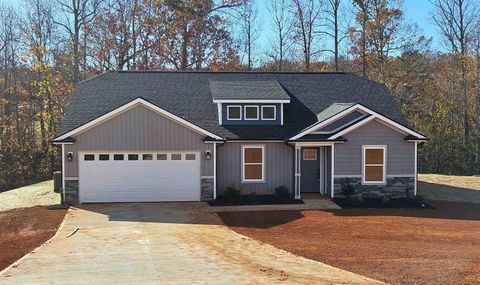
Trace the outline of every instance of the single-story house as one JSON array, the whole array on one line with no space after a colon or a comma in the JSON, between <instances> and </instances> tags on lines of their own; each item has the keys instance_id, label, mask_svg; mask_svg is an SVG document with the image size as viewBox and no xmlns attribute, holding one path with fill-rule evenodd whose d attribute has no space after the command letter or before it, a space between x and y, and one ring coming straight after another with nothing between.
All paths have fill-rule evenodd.
<instances>
[{"instance_id":1,"label":"single-story house","mask_svg":"<svg viewBox=\"0 0 480 285\"><path fill-rule=\"evenodd\" d=\"M425 136L411 128L387 88L383 85L350 73L258 72L122 71L111 71L79 83L72 94L61 128L61 134L52 141L62 148L62 174L64 199L68 203L182 201L206 201L214 199L232 185L244 194L274 194L277 187L286 186L295 198L301 198L304 193L317 193L333 197L341 196L352 190L355 195L399 197L417 195L417 145L426 140Z\"/></svg>"}]
</instances>

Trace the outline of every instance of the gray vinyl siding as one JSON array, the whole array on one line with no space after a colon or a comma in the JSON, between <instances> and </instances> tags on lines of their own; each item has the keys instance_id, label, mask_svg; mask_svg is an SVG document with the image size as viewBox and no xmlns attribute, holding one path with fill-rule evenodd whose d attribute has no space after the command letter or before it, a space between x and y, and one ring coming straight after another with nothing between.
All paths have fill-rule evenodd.
<instances>
[{"instance_id":1,"label":"gray vinyl siding","mask_svg":"<svg viewBox=\"0 0 480 285\"><path fill-rule=\"evenodd\" d=\"M334 175L362 175L362 145L387 145L386 170L386 175L410 175L415 173L415 143L404 141L404 135L376 121L373 121L351 132L344 136L348 141L342 144L335 144L334 155L335 170Z\"/></svg>"},{"instance_id":2,"label":"gray vinyl siding","mask_svg":"<svg viewBox=\"0 0 480 285\"><path fill-rule=\"evenodd\" d=\"M165 117L142 106L137 106L97 126L82 133L75 137L76 141L73 145L66 145L65 152L74 152L74 159L70 162L66 162L65 167L66 177L78 177L78 152L92 150L130 150L134 151L151 150L201 150L201 176L213 176L213 160L206 160L203 154L207 148L213 151L213 146L203 142L204 135L195 132Z\"/></svg>"},{"instance_id":3,"label":"gray vinyl siding","mask_svg":"<svg viewBox=\"0 0 480 285\"><path fill-rule=\"evenodd\" d=\"M217 193L220 194L224 192L228 186L234 185L235 187L240 188L243 194L255 193L258 194L273 194L276 187L285 185L293 192L294 162L294 149L282 142L262 142L256 143L226 142L224 145L217 148L218 159L217 164ZM248 144L255 145L261 145L265 146L265 183L241 183L242 169L242 161L241 157L242 153L241 147Z\"/></svg>"},{"instance_id":4,"label":"gray vinyl siding","mask_svg":"<svg viewBox=\"0 0 480 285\"><path fill-rule=\"evenodd\" d=\"M281 125L281 104L237 104L231 103L233 104L222 104L222 124L225 125ZM272 105L276 106L276 115L275 120L261 120L262 116L261 115L262 110L261 105L266 106L272 106ZM227 106L241 106L242 110L242 120L228 120L227 111ZM259 120L244 120L245 114L244 110L244 106L259 106L258 110Z\"/></svg>"}]
</instances>

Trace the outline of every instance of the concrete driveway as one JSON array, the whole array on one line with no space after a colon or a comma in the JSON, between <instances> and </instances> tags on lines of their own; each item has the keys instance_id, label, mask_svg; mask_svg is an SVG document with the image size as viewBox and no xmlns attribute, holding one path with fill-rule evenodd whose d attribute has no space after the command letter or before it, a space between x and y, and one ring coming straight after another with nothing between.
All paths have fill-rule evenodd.
<instances>
[{"instance_id":1,"label":"concrete driveway","mask_svg":"<svg viewBox=\"0 0 480 285\"><path fill-rule=\"evenodd\" d=\"M225 226L215 213L204 203L155 203L150 204L107 204L87 205L70 209L62 226L53 239L0 273L0 284L278 284L379 284L379 282L321 263L303 258L248 238L232 231ZM76 233L67 238L77 228Z\"/></svg>"}]
</instances>

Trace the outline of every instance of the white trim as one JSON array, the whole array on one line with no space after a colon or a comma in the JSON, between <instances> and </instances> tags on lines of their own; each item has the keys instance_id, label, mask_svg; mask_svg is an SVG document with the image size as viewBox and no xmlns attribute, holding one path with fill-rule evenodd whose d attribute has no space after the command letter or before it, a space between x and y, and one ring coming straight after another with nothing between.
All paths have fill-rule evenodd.
<instances>
[{"instance_id":1,"label":"white trim","mask_svg":"<svg viewBox=\"0 0 480 285\"><path fill-rule=\"evenodd\" d=\"M297 146L295 146L295 174L294 181L295 195L295 199L301 199L301 158L300 160L301 154L301 148Z\"/></svg>"},{"instance_id":2,"label":"white trim","mask_svg":"<svg viewBox=\"0 0 480 285\"><path fill-rule=\"evenodd\" d=\"M242 154L241 163L242 163L241 167L242 171L241 176L241 183L265 183L265 145L242 145L241 148L241 156ZM261 148L262 150L262 164L261 162L262 170L262 179L245 179L245 149L247 149L248 148ZM254 164L258 165L258 162ZM252 164L254 163L250 163L248 164Z\"/></svg>"},{"instance_id":3,"label":"white trim","mask_svg":"<svg viewBox=\"0 0 480 285\"><path fill-rule=\"evenodd\" d=\"M200 176L201 179L212 179L215 177L213 176Z\"/></svg>"},{"instance_id":4,"label":"white trim","mask_svg":"<svg viewBox=\"0 0 480 285\"><path fill-rule=\"evenodd\" d=\"M375 116L371 116L358 122L343 130L328 138L333 140L357 128L366 124L375 119Z\"/></svg>"},{"instance_id":5,"label":"white trim","mask_svg":"<svg viewBox=\"0 0 480 285\"><path fill-rule=\"evenodd\" d=\"M52 141L52 144L57 145L71 145L75 143L71 142L58 142Z\"/></svg>"},{"instance_id":6,"label":"white trim","mask_svg":"<svg viewBox=\"0 0 480 285\"><path fill-rule=\"evenodd\" d=\"M262 105L261 108L261 120L269 121L273 121L276 120L276 115L277 109L276 105ZM273 118L264 118L264 108L272 108L272 106L274 110L273 114Z\"/></svg>"},{"instance_id":7,"label":"white trim","mask_svg":"<svg viewBox=\"0 0 480 285\"><path fill-rule=\"evenodd\" d=\"M418 177L417 160L417 147L418 143L419 142L415 141L415 149L414 160L415 158L414 165L415 170L414 183L414 196L417 196L418 187L417 182L418 184Z\"/></svg>"},{"instance_id":8,"label":"white trim","mask_svg":"<svg viewBox=\"0 0 480 285\"><path fill-rule=\"evenodd\" d=\"M290 139L291 140L295 140L319 129L344 116L350 113L355 110L360 110L366 113L371 115L375 118L377 118L394 127L397 129L409 134L413 135L421 139L425 139L425 137L419 133L416 132L378 113L360 104L356 104L352 106L323 121L315 123Z\"/></svg>"},{"instance_id":9,"label":"white trim","mask_svg":"<svg viewBox=\"0 0 480 285\"><path fill-rule=\"evenodd\" d=\"M334 141L336 142L291 142L293 143L297 146L304 147L309 147L326 146L330 146L336 143L343 143L345 142L340 142Z\"/></svg>"},{"instance_id":10,"label":"white trim","mask_svg":"<svg viewBox=\"0 0 480 285\"><path fill-rule=\"evenodd\" d=\"M335 155L334 148L334 144L332 144L331 147L331 198L334 198L334 188L335 190L334 183L335 172L334 165L335 165L334 162Z\"/></svg>"},{"instance_id":11,"label":"white trim","mask_svg":"<svg viewBox=\"0 0 480 285\"><path fill-rule=\"evenodd\" d=\"M304 148L302 154L302 160L311 161L313 161L317 160L317 148ZM314 151L314 159L305 158L305 151Z\"/></svg>"},{"instance_id":12,"label":"white trim","mask_svg":"<svg viewBox=\"0 0 480 285\"><path fill-rule=\"evenodd\" d=\"M65 202L65 145L63 144L61 144L61 148L62 154L61 153L62 161L62 192L63 198L62 202Z\"/></svg>"},{"instance_id":13,"label":"white trim","mask_svg":"<svg viewBox=\"0 0 480 285\"><path fill-rule=\"evenodd\" d=\"M260 117L259 110L260 112L259 107L258 105L244 105L244 117L243 119L247 121L259 120L259 115ZM256 118L247 118L247 108L256 108L257 114L256 113Z\"/></svg>"},{"instance_id":14,"label":"white trim","mask_svg":"<svg viewBox=\"0 0 480 285\"><path fill-rule=\"evenodd\" d=\"M72 181L79 180L79 177L65 177L64 180L68 181Z\"/></svg>"},{"instance_id":15,"label":"white trim","mask_svg":"<svg viewBox=\"0 0 480 285\"><path fill-rule=\"evenodd\" d=\"M242 107L241 105L227 105L227 120L232 121L238 121L242 120L243 117L242 116L243 112ZM239 116L238 120L237 118L230 118L230 113L229 109L232 108L239 108L240 110ZM221 104L220 102L219 104Z\"/></svg>"},{"instance_id":16,"label":"white trim","mask_svg":"<svg viewBox=\"0 0 480 285\"><path fill-rule=\"evenodd\" d=\"M361 175L334 175L334 178L360 178L363 176Z\"/></svg>"},{"instance_id":17,"label":"white trim","mask_svg":"<svg viewBox=\"0 0 480 285\"><path fill-rule=\"evenodd\" d=\"M277 100L259 99L248 99L244 100L232 99L217 99L219 100L214 99L213 102L214 103L258 103L272 103L270 104L279 103L290 103L290 99Z\"/></svg>"},{"instance_id":18,"label":"white trim","mask_svg":"<svg viewBox=\"0 0 480 285\"><path fill-rule=\"evenodd\" d=\"M365 185L382 185L386 184L386 170L387 160L386 162L387 156L387 146L385 145L362 145L362 184ZM366 150L368 150L369 149L382 149L383 151L383 164L369 164L369 166L382 166L383 175L382 176L382 180L380 181L366 181L365 178L365 169L366 165L365 162L365 158Z\"/></svg>"},{"instance_id":19,"label":"white trim","mask_svg":"<svg viewBox=\"0 0 480 285\"><path fill-rule=\"evenodd\" d=\"M216 176L217 160L217 143L214 143L213 146L213 183L213 198L215 201L217 194L217 180Z\"/></svg>"},{"instance_id":20,"label":"white trim","mask_svg":"<svg viewBox=\"0 0 480 285\"><path fill-rule=\"evenodd\" d=\"M284 108L283 103L280 104L281 112L280 110L281 121L281 125L284 125L284 113L283 115Z\"/></svg>"},{"instance_id":21,"label":"white trim","mask_svg":"<svg viewBox=\"0 0 480 285\"><path fill-rule=\"evenodd\" d=\"M415 174L399 174L397 175L393 174L389 174L391 175L386 175L387 178L397 178L395 177L404 178L415 177Z\"/></svg>"},{"instance_id":22,"label":"white trim","mask_svg":"<svg viewBox=\"0 0 480 285\"><path fill-rule=\"evenodd\" d=\"M217 139L222 139L221 137L203 129L190 122L175 115L145 100L141 98L138 98L126 104L121 106L116 109L105 114L72 130L54 139L55 140L61 140L66 138L80 133L98 125L111 118L122 113L131 109L139 105L142 105L174 121L176 121L197 132L211 137Z\"/></svg>"},{"instance_id":23,"label":"white trim","mask_svg":"<svg viewBox=\"0 0 480 285\"><path fill-rule=\"evenodd\" d=\"M223 121L222 107L222 103L217 103L217 108L219 121L219 125L222 125Z\"/></svg>"}]
</instances>

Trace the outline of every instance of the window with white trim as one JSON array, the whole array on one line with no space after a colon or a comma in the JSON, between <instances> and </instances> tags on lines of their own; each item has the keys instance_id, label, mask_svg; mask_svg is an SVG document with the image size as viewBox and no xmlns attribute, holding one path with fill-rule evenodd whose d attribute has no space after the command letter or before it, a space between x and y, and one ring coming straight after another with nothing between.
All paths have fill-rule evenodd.
<instances>
[{"instance_id":1,"label":"window with white trim","mask_svg":"<svg viewBox=\"0 0 480 285\"><path fill-rule=\"evenodd\" d=\"M259 118L259 106L255 106L247 105L248 106L244 106L245 121L246 120L258 120Z\"/></svg>"},{"instance_id":2,"label":"window with white trim","mask_svg":"<svg viewBox=\"0 0 480 285\"><path fill-rule=\"evenodd\" d=\"M231 105L227 106L227 120L241 120L242 118L242 107L240 106L234 105Z\"/></svg>"},{"instance_id":3,"label":"window with white trim","mask_svg":"<svg viewBox=\"0 0 480 285\"><path fill-rule=\"evenodd\" d=\"M276 120L276 106L274 105L264 105L261 107L262 115L262 120Z\"/></svg>"},{"instance_id":4,"label":"window with white trim","mask_svg":"<svg viewBox=\"0 0 480 285\"><path fill-rule=\"evenodd\" d=\"M362 170L362 182L365 184L374 184L385 183L386 169L385 170L386 162L386 146L362 146L362 153L363 151L362 159L363 163Z\"/></svg>"},{"instance_id":5,"label":"window with white trim","mask_svg":"<svg viewBox=\"0 0 480 285\"><path fill-rule=\"evenodd\" d=\"M250 145L248 146L242 146L242 182L264 182L264 176L265 172L264 163L265 156L264 155L264 146L254 146Z\"/></svg>"}]
</instances>

